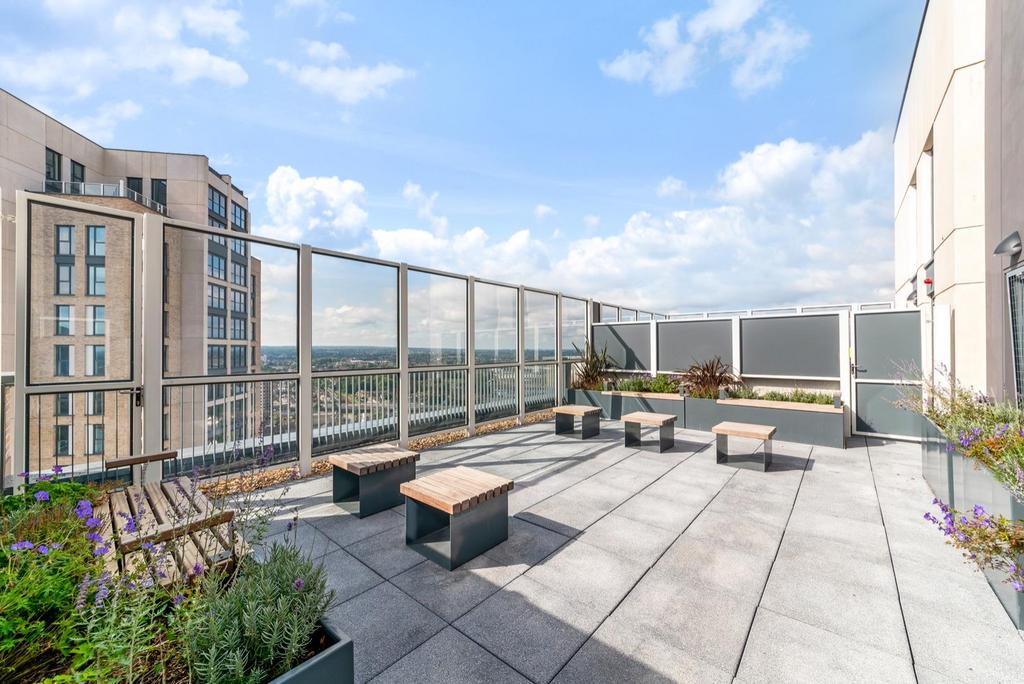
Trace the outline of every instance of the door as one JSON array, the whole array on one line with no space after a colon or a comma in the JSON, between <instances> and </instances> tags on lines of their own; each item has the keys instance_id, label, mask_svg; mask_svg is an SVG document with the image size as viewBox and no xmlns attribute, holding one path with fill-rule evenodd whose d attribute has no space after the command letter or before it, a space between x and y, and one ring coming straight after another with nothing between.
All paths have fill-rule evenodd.
<instances>
[{"instance_id":1,"label":"door","mask_svg":"<svg viewBox=\"0 0 1024 684\"><path fill-rule=\"evenodd\" d=\"M922 320L919 310L858 312L853 313L854 338L852 368L853 384L853 434L916 439L920 437L920 418L917 414L900 407L896 404L909 395L920 395L922 382L918 379L922 368Z\"/></svg>"},{"instance_id":2,"label":"door","mask_svg":"<svg viewBox=\"0 0 1024 684\"><path fill-rule=\"evenodd\" d=\"M40 194L19 192L17 198L16 278L15 290L17 323L13 420L8 425L14 433L14 447L4 485L32 482L48 476L79 479L102 479L109 476L106 461L141 451L141 326L142 214Z\"/></svg>"}]
</instances>

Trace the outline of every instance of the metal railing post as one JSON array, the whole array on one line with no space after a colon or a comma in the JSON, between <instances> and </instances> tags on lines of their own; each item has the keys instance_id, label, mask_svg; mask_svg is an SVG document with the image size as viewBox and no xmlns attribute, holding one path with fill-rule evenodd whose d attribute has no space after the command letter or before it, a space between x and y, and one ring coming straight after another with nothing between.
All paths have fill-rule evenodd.
<instances>
[{"instance_id":1,"label":"metal railing post","mask_svg":"<svg viewBox=\"0 0 1024 684\"><path fill-rule=\"evenodd\" d=\"M521 284L518 289L517 324L518 370L518 423L521 425L525 423L526 406L525 401L525 318L524 314L525 308L525 288Z\"/></svg>"},{"instance_id":2,"label":"metal railing post","mask_svg":"<svg viewBox=\"0 0 1024 684\"><path fill-rule=\"evenodd\" d=\"M409 367L408 310L408 267L407 263L400 263L398 277L398 347L399 383L397 398L398 402L398 423L399 445L404 448L408 448L409 440L409 427L411 392Z\"/></svg>"},{"instance_id":3,"label":"metal railing post","mask_svg":"<svg viewBox=\"0 0 1024 684\"><path fill-rule=\"evenodd\" d=\"M297 407L298 414L297 429L297 439L299 455L299 470L302 475L308 475L312 469L312 294L312 248L306 244L300 246L298 270L298 341L299 371Z\"/></svg>"},{"instance_id":4,"label":"metal railing post","mask_svg":"<svg viewBox=\"0 0 1024 684\"><path fill-rule=\"evenodd\" d=\"M650 340L651 362L650 374L652 377L656 377L659 369L658 362L658 336L657 321L652 317L650 324Z\"/></svg>"},{"instance_id":5,"label":"metal railing post","mask_svg":"<svg viewBox=\"0 0 1024 684\"><path fill-rule=\"evenodd\" d=\"M476 417L475 413L476 393L475 333L475 287L476 279L473 275L467 278L467 393L467 429L469 436L474 436L476 432Z\"/></svg>"},{"instance_id":6,"label":"metal railing post","mask_svg":"<svg viewBox=\"0 0 1024 684\"><path fill-rule=\"evenodd\" d=\"M11 454L13 478L12 487L16 491L25 484L25 478L17 474L27 470L27 412L25 386L28 367L28 305L29 234L27 194L23 191L16 191L15 286L16 309L15 348L14 399L12 422L14 434Z\"/></svg>"},{"instance_id":7,"label":"metal railing post","mask_svg":"<svg viewBox=\"0 0 1024 684\"><path fill-rule=\"evenodd\" d=\"M558 406L562 404L562 399L565 392L565 375L563 365L562 313L563 299L561 293L556 293L556 300L555 331L555 342L556 348L555 352L556 366L555 391L555 405Z\"/></svg>"}]
</instances>

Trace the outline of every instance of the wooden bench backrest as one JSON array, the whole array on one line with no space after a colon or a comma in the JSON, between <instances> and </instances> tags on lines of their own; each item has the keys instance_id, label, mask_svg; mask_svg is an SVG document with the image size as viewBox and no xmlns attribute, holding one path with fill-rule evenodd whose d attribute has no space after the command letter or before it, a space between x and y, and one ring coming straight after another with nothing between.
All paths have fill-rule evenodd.
<instances>
[{"instance_id":1,"label":"wooden bench backrest","mask_svg":"<svg viewBox=\"0 0 1024 684\"><path fill-rule=\"evenodd\" d=\"M168 451L158 453L138 455L134 455L112 459L107 459L104 464L104 469L110 469L130 466L158 461L162 461L172 459L177 457L177 451Z\"/></svg>"}]
</instances>

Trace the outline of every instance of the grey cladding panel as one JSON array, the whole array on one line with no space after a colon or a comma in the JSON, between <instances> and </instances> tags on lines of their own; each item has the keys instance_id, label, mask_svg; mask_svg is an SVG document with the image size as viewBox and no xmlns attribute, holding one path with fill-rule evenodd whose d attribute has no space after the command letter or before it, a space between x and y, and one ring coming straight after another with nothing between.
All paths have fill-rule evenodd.
<instances>
[{"instance_id":1,"label":"grey cladding panel","mask_svg":"<svg viewBox=\"0 0 1024 684\"><path fill-rule=\"evenodd\" d=\"M858 383L856 390L857 418L856 430L860 432L912 437L920 436L924 419L917 414L897 406L896 402L904 398L904 392L920 393L918 388L889 384Z\"/></svg>"},{"instance_id":2,"label":"grey cladding panel","mask_svg":"<svg viewBox=\"0 0 1024 684\"><path fill-rule=\"evenodd\" d=\"M742 374L817 377L839 377L839 317L835 315L813 315L747 319L741 320L741 370Z\"/></svg>"},{"instance_id":3,"label":"grey cladding panel","mask_svg":"<svg viewBox=\"0 0 1024 684\"><path fill-rule=\"evenodd\" d=\"M651 366L651 353L650 324L599 324L593 326L594 349L599 352L607 345L608 356L614 360L615 367L627 370L649 370Z\"/></svg>"},{"instance_id":4,"label":"grey cladding panel","mask_svg":"<svg viewBox=\"0 0 1024 684\"><path fill-rule=\"evenodd\" d=\"M857 379L894 379L921 367L921 339L920 316L919 311L901 311L855 315Z\"/></svg>"},{"instance_id":5,"label":"grey cladding panel","mask_svg":"<svg viewBox=\"0 0 1024 684\"><path fill-rule=\"evenodd\" d=\"M684 370L696 362L703 362L718 356L725 364L732 364L732 320L700 320L687 321L662 322L658 324L658 368L663 371Z\"/></svg>"}]
</instances>

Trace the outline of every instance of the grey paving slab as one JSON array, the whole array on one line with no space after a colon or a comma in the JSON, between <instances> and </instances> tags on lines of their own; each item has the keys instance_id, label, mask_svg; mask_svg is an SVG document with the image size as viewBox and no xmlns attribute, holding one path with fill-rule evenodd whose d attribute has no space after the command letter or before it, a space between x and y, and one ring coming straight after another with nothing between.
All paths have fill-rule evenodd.
<instances>
[{"instance_id":1,"label":"grey paving slab","mask_svg":"<svg viewBox=\"0 0 1024 684\"><path fill-rule=\"evenodd\" d=\"M485 555L481 555L456 569L449 571L430 561L419 564L390 579L393 584L441 617L450 622L455 620L482 602L525 571L525 566L508 566Z\"/></svg>"},{"instance_id":2,"label":"grey paving slab","mask_svg":"<svg viewBox=\"0 0 1024 684\"><path fill-rule=\"evenodd\" d=\"M380 512L364 518L358 518L334 504L326 504L307 510L302 519L313 525L336 543L343 547L373 536L391 528L404 525L404 517L393 509Z\"/></svg>"},{"instance_id":3,"label":"grey paving slab","mask_svg":"<svg viewBox=\"0 0 1024 684\"><path fill-rule=\"evenodd\" d=\"M578 537L580 541L646 565L651 565L671 544L679 533L675 530L659 527L616 514L612 512L589 527Z\"/></svg>"},{"instance_id":4,"label":"grey paving slab","mask_svg":"<svg viewBox=\"0 0 1024 684\"><path fill-rule=\"evenodd\" d=\"M574 541L561 548L554 554L528 570L525 576L550 588L575 601L588 604L607 613L624 597L647 569L647 564L615 554L580 541Z\"/></svg>"},{"instance_id":5,"label":"grey paving slab","mask_svg":"<svg viewBox=\"0 0 1024 684\"><path fill-rule=\"evenodd\" d=\"M716 544L713 540L684 534L665 553L651 572L652 577L678 582L684 577L687 584L712 591L725 592L756 602L762 592L771 567L772 556L754 553L747 549Z\"/></svg>"},{"instance_id":6,"label":"grey paving slab","mask_svg":"<svg viewBox=\"0 0 1024 684\"><path fill-rule=\"evenodd\" d=\"M823 682L843 682L873 684L880 682L914 684L915 676L910 660L848 639L764 609L758 609L737 675L737 681L745 684L786 682L816 684Z\"/></svg>"},{"instance_id":7,"label":"grey paving slab","mask_svg":"<svg viewBox=\"0 0 1024 684\"><path fill-rule=\"evenodd\" d=\"M652 494L645 490L625 502L614 510L614 515L637 521L644 524L660 528L678 534L696 517L710 496L703 493L686 501L675 499L660 495Z\"/></svg>"},{"instance_id":8,"label":"grey paving slab","mask_svg":"<svg viewBox=\"0 0 1024 684\"><path fill-rule=\"evenodd\" d=\"M287 544L297 547L306 557L315 560L340 548L337 544L309 523L300 519L298 523L294 525L291 531L286 531L267 538L262 546L267 549L274 544Z\"/></svg>"},{"instance_id":9,"label":"grey paving slab","mask_svg":"<svg viewBox=\"0 0 1024 684\"><path fill-rule=\"evenodd\" d=\"M568 542L569 538L542 527L514 517L509 519L509 537L505 542L485 552L485 555L496 563L507 566L520 566L524 572L529 567L538 563Z\"/></svg>"},{"instance_id":10,"label":"grey paving slab","mask_svg":"<svg viewBox=\"0 0 1024 684\"><path fill-rule=\"evenodd\" d=\"M425 560L423 556L407 546L405 542L405 525L397 525L375 535L349 545L344 548L352 555L384 578L390 578L407 570Z\"/></svg>"},{"instance_id":11,"label":"grey paving slab","mask_svg":"<svg viewBox=\"0 0 1024 684\"><path fill-rule=\"evenodd\" d=\"M434 636L372 680L376 684L476 684L483 682L498 684L530 684L528 680L493 655L453 628L448 627Z\"/></svg>"},{"instance_id":12,"label":"grey paving slab","mask_svg":"<svg viewBox=\"0 0 1024 684\"><path fill-rule=\"evenodd\" d=\"M338 605L376 586L384 579L344 550L339 549L323 556L320 560L323 566L328 587L335 592L335 597L332 605Z\"/></svg>"},{"instance_id":13,"label":"grey paving slab","mask_svg":"<svg viewBox=\"0 0 1024 684\"><path fill-rule=\"evenodd\" d=\"M454 626L473 640L535 682L549 682L554 676L585 642L600 623L605 613L587 604L576 602L551 588L521 575L504 590L493 595L456 622Z\"/></svg>"},{"instance_id":14,"label":"grey paving slab","mask_svg":"<svg viewBox=\"0 0 1024 684\"><path fill-rule=\"evenodd\" d=\"M902 601L905 605L919 608L925 614L943 615L942 620L957 623L966 617L1005 630L1013 629L1010 619L981 572L964 563L960 564L954 571L896 556L893 561ZM942 591L936 591L936 587L941 587ZM948 549L951 554L956 552Z\"/></svg>"},{"instance_id":15,"label":"grey paving slab","mask_svg":"<svg viewBox=\"0 0 1024 684\"><path fill-rule=\"evenodd\" d=\"M444 621L390 584L385 582L326 612L323 622L349 635L354 645L355 682L365 682L381 672L447 626Z\"/></svg>"}]
</instances>

